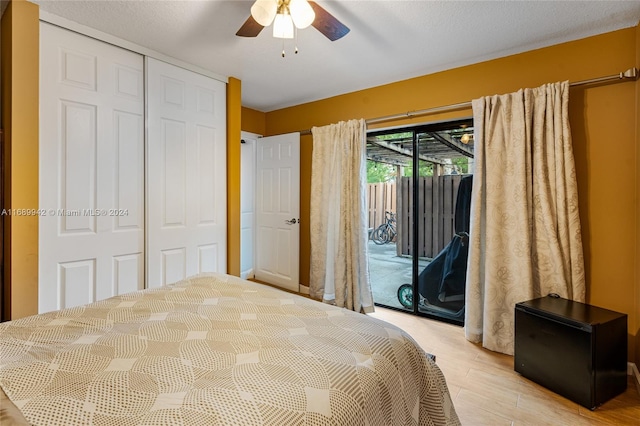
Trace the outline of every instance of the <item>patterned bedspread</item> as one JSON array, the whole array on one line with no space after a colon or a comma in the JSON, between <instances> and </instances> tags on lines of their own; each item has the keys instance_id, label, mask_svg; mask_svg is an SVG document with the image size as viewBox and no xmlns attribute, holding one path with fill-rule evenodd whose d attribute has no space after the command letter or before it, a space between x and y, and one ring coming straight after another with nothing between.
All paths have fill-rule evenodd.
<instances>
[{"instance_id":1,"label":"patterned bedspread","mask_svg":"<svg viewBox=\"0 0 640 426\"><path fill-rule=\"evenodd\" d=\"M227 275L204 274L162 288L129 293L85 306L48 313L0 324L0 387L30 423L36 425L311 425L459 425L442 373L407 334L385 322Z\"/></svg>"}]
</instances>

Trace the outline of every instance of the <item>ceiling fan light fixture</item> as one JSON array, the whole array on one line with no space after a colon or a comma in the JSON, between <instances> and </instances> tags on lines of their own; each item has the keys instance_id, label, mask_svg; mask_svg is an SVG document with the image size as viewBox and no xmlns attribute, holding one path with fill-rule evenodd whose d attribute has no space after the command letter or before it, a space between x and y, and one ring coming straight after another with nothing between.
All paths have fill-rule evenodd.
<instances>
[{"instance_id":1,"label":"ceiling fan light fixture","mask_svg":"<svg viewBox=\"0 0 640 426\"><path fill-rule=\"evenodd\" d=\"M287 14L280 14L280 13L275 16L273 27L273 37L277 38L290 39L294 38L294 26L291 15Z\"/></svg>"},{"instance_id":2,"label":"ceiling fan light fixture","mask_svg":"<svg viewBox=\"0 0 640 426\"><path fill-rule=\"evenodd\" d=\"M274 0L256 0L251 9L251 15L257 23L265 27L271 25L276 15L278 6L278 2Z\"/></svg>"},{"instance_id":3,"label":"ceiling fan light fixture","mask_svg":"<svg viewBox=\"0 0 640 426\"><path fill-rule=\"evenodd\" d=\"M293 22L298 29L302 29L306 28L312 24L315 18L315 13L313 9L307 0L290 0L289 5L289 9Z\"/></svg>"},{"instance_id":4,"label":"ceiling fan light fixture","mask_svg":"<svg viewBox=\"0 0 640 426\"><path fill-rule=\"evenodd\" d=\"M273 24L277 28L273 28L275 38L297 38L297 29L304 29L311 25L323 35L331 41L336 41L349 33L350 29L328 12L315 1L309 0L256 0L251 7L251 14L235 34L241 37L257 37L264 28Z\"/></svg>"}]
</instances>

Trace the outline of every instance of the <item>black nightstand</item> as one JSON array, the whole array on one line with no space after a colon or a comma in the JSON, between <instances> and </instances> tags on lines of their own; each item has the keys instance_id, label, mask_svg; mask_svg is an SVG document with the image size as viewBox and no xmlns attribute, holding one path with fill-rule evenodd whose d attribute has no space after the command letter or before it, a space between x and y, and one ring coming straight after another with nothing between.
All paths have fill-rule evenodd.
<instances>
[{"instance_id":1,"label":"black nightstand","mask_svg":"<svg viewBox=\"0 0 640 426\"><path fill-rule=\"evenodd\" d=\"M601 308L557 297L548 296L516 304L515 311L515 332L514 365L515 370L527 378L589 409L594 409L609 399L625 391L627 382L627 315Z\"/></svg>"}]
</instances>

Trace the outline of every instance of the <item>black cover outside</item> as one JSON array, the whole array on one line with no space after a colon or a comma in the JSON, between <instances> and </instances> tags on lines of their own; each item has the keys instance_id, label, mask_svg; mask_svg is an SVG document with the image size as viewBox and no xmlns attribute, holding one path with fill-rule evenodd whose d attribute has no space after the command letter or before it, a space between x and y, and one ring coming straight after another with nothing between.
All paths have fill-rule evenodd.
<instances>
[{"instance_id":1,"label":"black cover outside","mask_svg":"<svg viewBox=\"0 0 640 426\"><path fill-rule=\"evenodd\" d=\"M423 269L418 278L418 292L432 304L444 307L449 307L445 298L464 294L466 281L466 271L468 255L468 237L462 233L469 233L471 195L473 176L462 177L458 188L454 216L454 225L456 233L450 243ZM459 308L464 304L462 300L458 300L452 304Z\"/></svg>"}]
</instances>

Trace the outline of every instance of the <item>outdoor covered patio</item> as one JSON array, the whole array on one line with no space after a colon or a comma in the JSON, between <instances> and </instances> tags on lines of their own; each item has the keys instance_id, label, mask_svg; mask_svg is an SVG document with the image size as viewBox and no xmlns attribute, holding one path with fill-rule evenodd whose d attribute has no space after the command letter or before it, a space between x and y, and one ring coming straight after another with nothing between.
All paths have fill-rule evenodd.
<instances>
[{"instance_id":1,"label":"outdoor covered patio","mask_svg":"<svg viewBox=\"0 0 640 426\"><path fill-rule=\"evenodd\" d=\"M396 252L396 243L389 243L382 245L375 244L373 241L369 241L368 247L369 251L369 258L370 278L373 295L375 303L395 308L405 309L398 300L397 293L399 287L404 284L410 284L412 280L412 258L409 256L398 256ZM428 259L419 259L419 270L421 270L430 263Z\"/></svg>"}]
</instances>

